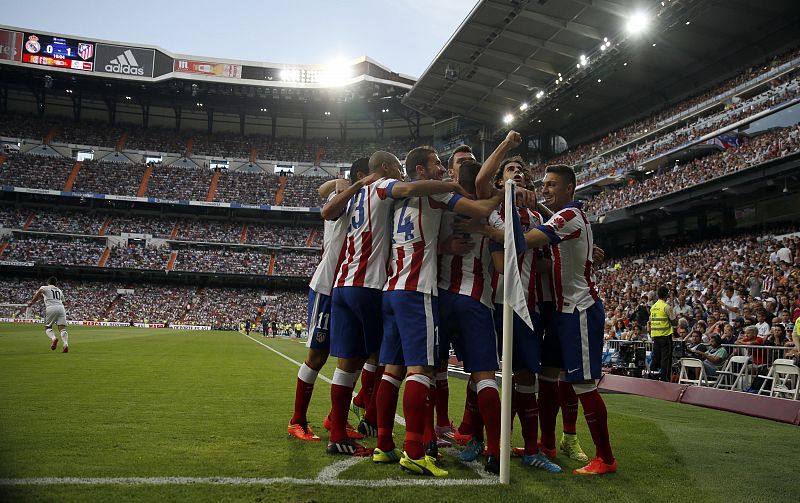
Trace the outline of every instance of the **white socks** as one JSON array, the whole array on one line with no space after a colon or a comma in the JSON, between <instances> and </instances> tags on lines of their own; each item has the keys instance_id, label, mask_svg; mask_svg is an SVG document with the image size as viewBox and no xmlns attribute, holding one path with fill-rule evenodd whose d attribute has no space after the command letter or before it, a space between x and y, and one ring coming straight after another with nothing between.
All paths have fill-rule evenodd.
<instances>
[{"instance_id":1,"label":"white socks","mask_svg":"<svg viewBox=\"0 0 800 503\"><path fill-rule=\"evenodd\" d=\"M45 333L46 331L46 334L51 340L52 341L56 339L56 336L52 328L46 328Z\"/></svg>"},{"instance_id":2,"label":"white socks","mask_svg":"<svg viewBox=\"0 0 800 503\"><path fill-rule=\"evenodd\" d=\"M66 329L62 329L60 333L61 338L63 346L65 348L69 346L68 339L68 333Z\"/></svg>"}]
</instances>

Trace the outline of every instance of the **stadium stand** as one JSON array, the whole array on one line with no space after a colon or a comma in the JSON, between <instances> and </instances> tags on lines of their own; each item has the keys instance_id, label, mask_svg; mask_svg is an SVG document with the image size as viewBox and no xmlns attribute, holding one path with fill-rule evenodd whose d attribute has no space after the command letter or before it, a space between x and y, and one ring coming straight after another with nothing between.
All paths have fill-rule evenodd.
<instances>
[{"instance_id":1,"label":"stadium stand","mask_svg":"<svg viewBox=\"0 0 800 503\"><path fill-rule=\"evenodd\" d=\"M607 190L592 198L585 207L586 213L602 213L650 200L665 194L677 191L706 182L712 179L755 166L767 161L787 156L800 151L800 124L792 127L769 132L752 138L745 138L740 146L730 148L722 152L697 159L682 165L678 164L652 176L641 183L634 183L615 190Z\"/></svg>"},{"instance_id":2,"label":"stadium stand","mask_svg":"<svg viewBox=\"0 0 800 503\"><path fill-rule=\"evenodd\" d=\"M748 68L738 75L698 95L670 106L643 119L608 133L601 139L573 147L562 154L533 167L535 177L542 177L546 164L560 164L577 165L600 156L610 153L617 147L653 135L656 131L692 114L701 113L700 117L715 114L717 109L712 106L723 104L723 100L730 99L732 105L738 102L740 106L733 106L743 112L749 112L741 103L739 98L734 99L725 94L739 86L749 82L756 83L763 76L782 65L800 57L800 49L794 49L781 55L771 58L761 66ZM776 93L770 88L763 94L772 98ZM597 173L595 169L591 172L580 173L581 178ZM796 94L796 78L793 87Z\"/></svg>"}]
</instances>

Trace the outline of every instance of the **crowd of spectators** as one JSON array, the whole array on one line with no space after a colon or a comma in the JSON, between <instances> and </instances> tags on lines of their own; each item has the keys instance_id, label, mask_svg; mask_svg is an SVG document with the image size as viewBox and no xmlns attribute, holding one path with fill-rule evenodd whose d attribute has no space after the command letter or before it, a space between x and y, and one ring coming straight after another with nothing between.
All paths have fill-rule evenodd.
<instances>
[{"instance_id":1,"label":"crowd of spectators","mask_svg":"<svg viewBox=\"0 0 800 503\"><path fill-rule=\"evenodd\" d=\"M594 158L615 147L644 136L674 117L681 113L706 102L711 106L717 98L726 92L800 56L800 49L793 49L783 54L770 58L762 64L748 68L738 75L706 91L649 115L644 119L635 122L609 133L599 140L577 146L544 163L533 167L534 176L540 178L544 173L545 164L562 164L575 165Z\"/></svg>"},{"instance_id":2,"label":"crowd of spectators","mask_svg":"<svg viewBox=\"0 0 800 503\"><path fill-rule=\"evenodd\" d=\"M310 245L313 247L320 247L322 242L321 236L323 231L322 226L298 226L271 224L248 224L247 239L247 243L251 244L274 245L300 247L306 247L312 232L315 232L315 238Z\"/></svg>"},{"instance_id":3,"label":"crowd of spectators","mask_svg":"<svg viewBox=\"0 0 800 503\"><path fill-rule=\"evenodd\" d=\"M2 206L0 209L0 227L8 229L22 229L29 215L33 214L33 210L28 210L16 208L12 206Z\"/></svg>"},{"instance_id":4,"label":"crowd of spectators","mask_svg":"<svg viewBox=\"0 0 800 503\"><path fill-rule=\"evenodd\" d=\"M124 233L148 234L154 237L161 238L169 238L175 225L176 219L154 216L147 216L139 215L121 216L113 215L110 223L106 231L106 235L118 235Z\"/></svg>"},{"instance_id":5,"label":"crowd of spectators","mask_svg":"<svg viewBox=\"0 0 800 503\"><path fill-rule=\"evenodd\" d=\"M226 202L236 202L252 204L274 204L275 194L278 187L278 178L275 174L244 172L221 172L214 198L215 201ZM207 194L208 186L205 188Z\"/></svg>"},{"instance_id":6,"label":"crowd of spectators","mask_svg":"<svg viewBox=\"0 0 800 503\"><path fill-rule=\"evenodd\" d=\"M589 166L580 172L579 180L589 177L618 170L626 172L664 153L692 142L708 134L746 118L798 97L800 93L800 78L795 78L751 98L736 103L715 114L699 117L672 131L654 137L649 140L632 145L626 149L620 149L599 157L592 159Z\"/></svg>"},{"instance_id":7,"label":"crowd of spectators","mask_svg":"<svg viewBox=\"0 0 800 503\"><path fill-rule=\"evenodd\" d=\"M61 157L25 154L15 154L8 157L0 170L0 185L41 189L47 189L61 191L64 187L75 162L74 160Z\"/></svg>"},{"instance_id":8,"label":"crowd of spectators","mask_svg":"<svg viewBox=\"0 0 800 503\"><path fill-rule=\"evenodd\" d=\"M239 222L193 219L183 219L178 221L179 229L176 239L186 241L216 242L227 243L239 243L241 238L243 223Z\"/></svg>"},{"instance_id":9,"label":"crowd of spectators","mask_svg":"<svg viewBox=\"0 0 800 503\"><path fill-rule=\"evenodd\" d=\"M55 208L49 208L45 209L38 209L34 212L34 216L26 230L31 231L62 233L80 234L93 236L97 235L105 217L102 215L85 211L76 211L62 210Z\"/></svg>"},{"instance_id":10,"label":"crowd of spectators","mask_svg":"<svg viewBox=\"0 0 800 503\"><path fill-rule=\"evenodd\" d=\"M717 153L696 159L685 164L677 164L673 167L665 169L640 183L634 183L600 193L587 202L584 208L587 213L606 213L612 210L629 206L653 199L660 196L706 182L715 178L757 165L767 161L795 153L800 150L800 124L792 127L776 130L751 138L744 138L739 147L733 147Z\"/></svg>"},{"instance_id":11,"label":"crowd of spectators","mask_svg":"<svg viewBox=\"0 0 800 503\"><path fill-rule=\"evenodd\" d=\"M23 262L32 262L37 265L74 265L97 266L105 247L104 241L77 238L63 239L41 238L28 235L24 237L12 237L7 240L8 245L0 257L0 260Z\"/></svg>"},{"instance_id":12,"label":"crowd of spectators","mask_svg":"<svg viewBox=\"0 0 800 503\"><path fill-rule=\"evenodd\" d=\"M721 344L772 345L786 347L785 356L797 355L797 349L791 335L800 313L800 227L794 225L764 235L751 233L687 244L677 244L648 252L608 261L596 275L600 295L606 308L606 340L648 340L649 309L656 300L656 289L665 285L670 291L669 301L677 317L677 334L688 341L694 331L706 345L713 335L719 335Z\"/></svg>"},{"instance_id":13,"label":"crowd of spectators","mask_svg":"<svg viewBox=\"0 0 800 503\"><path fill-rule=\"evenodd\" d=\"M290 276L311 277L320 258L318 253L308 253L297 251L283 251L276 254L273 275L280 276Z\"/></svg>"},{"instance_id":14,"label":"crowd of spectators","mask_svg":"<svg viewBox=\"0 0 800 503\"><path fill-rule=\"evenodd\" d=\"M73 186L73 192L92 192L106 194L135 195L144 177L145 166L140 164L94 161L84 161Z\"/></svg>"},{"instance_id":15,"label":"crowd of spectators","mask_svg":"<svg viewBox=\"0 0 800 503\"><path fill-rule=\"evenodd\" d=\"M319 186L331 178L312 176L288 176L287 178L282 205L286 206L303 207L320 207L322 204L318 191Z\"/></svg>"},{"instance_id":16,"label":"crowd of spectators","mask_svg":"<svg viewBox=\"0 0 800 503\"><path fill-rule=\"evenodd\" d=\"M126 322L177 324L186 311L196 291L196 287L181 286L131 285L125 288L132 289L133 293L119 295L108 311L107 318L114 321Z\"/></svg>"},{"instance_id":17,"label":"crowd of spectators","mask_svg":"<svg viewBox=\"0 0 800 503\"><path fill-rule=\"evenodd\" d=\"M254 248L204 247L202 248L185 248L178 251L173 271L209 272L223 274L234 274L267 275L272 256L271 251Z\"/></svg>"},{"instance_id":18,"label":"crowd of spectators","mask_svg":"<svg viewBox=\"0 0 800 503\"><path fill-rule=\"evenodd\" d=\"M209 169L174 166L168 166L156 165L148 182L145 196L176 200L206 200L211 181L212 173Z\"/></svg>"},{"instance_id":19,"label":"crowd of spectators","mask_svg":"<svg viewBox=\"0 0 800 503\"><path fill-rule=\"evenodd\" d=\"M111 247L109 256L105 266L112 268L119 268L149 270L166 270L170 253L168 249L161 247L148 247L143 242L129 241L127 245L117 246Z\"/></svg>"}]
</instances>

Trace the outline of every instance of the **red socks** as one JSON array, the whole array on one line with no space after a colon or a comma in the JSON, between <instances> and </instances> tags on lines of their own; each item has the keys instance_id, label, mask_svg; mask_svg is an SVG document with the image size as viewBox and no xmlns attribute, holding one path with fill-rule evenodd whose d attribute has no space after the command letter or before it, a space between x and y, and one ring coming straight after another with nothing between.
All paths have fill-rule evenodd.
<instances>
[{"instance_id":1,"label":"red socks","mask_svg":"<svg viewBox=\"0 0 800 503\"><path fill-rule=\"evenodd\" d=\"M559 400L558 381L549 379L539 375L539 419L541 430L541 442L544 447L548 449L555 449L556 445L555 429L556 427L556 419L559 407Z\"/></svg>"},{"instance_id":2,"label":"red socks","mask_svg":"<svg viewBox=\"0 0 800 503\"><path fill-rule=\"evenodd\" d=\"M403 411L406 422L406 435L403 447L408 456L412 459L420 459L424 457L425 453L423 442L423 437L428 410L431 406L430 399L430 388L433 382L427 375L410 373L407 377L403 400Z\"/></svg>"},{"instance_id":3,"label":"red socks","mask_svg":"<svg viewBox=\"0 0 800 503\"><path fill-rule=\"evenodd\" d=\"M313 392L314 384L319 373L305 363L299 368L296 386L296 394L294 406L294 412L289 424L303 424L308 422L307 417L307 412Z\"/></svg>"},{"instance_id":4,"label":"red socks","mask_svg":"<svg viewBox=\"0 0 800 503\"><path fill-rule=\"evenodd\" d=\"M607 422L607 410L603 400L597 389L595 388L591 391L579 394L578 397L583 407L586 420L594 443L596 448L596 456L601 458L605 463L610 464L614 463L614 458L610 444Z\"/></svg>"},{"instance_id":5,"label":"red socks","mask_svg":"<svg viewBox=\"0 0 800 503\"><path fill-rule=\"evenodd\" d=\"M372 393L371 393L369 402L366 405L363 420L372 425L377 425L377 398L382 376L383 376L385 368L384 366L378 366L374 374L373 379Z\"/></svg>"},{"instance_id":6,"label":"red socks","mask_svg":"<svg viewBox=\"0 0 800 503\"><path fill-rule=\"evenodd\" d=\"M436 373L435 393L436 425L442 427L450 425L449 412L449 394L448 375L446 369L445 371Z\"/></svg>"},{"instance_id":7,"label":"red socks","mask_svg":"<svg viewBox=\"0 0 800 503\"><path fill-rule=\"evenodd\" d=\"M524 441L524 454L529 455L535 454L539 451L537 441L539 426L539 408L535 393L535 386L531 385L522 385L516 384L514 391L517 412L521 425L522 434Z\"/></svg>"},{"instance_id":8,"label":"red socks","mask_svg":"<svg viewBox=\"0 0 800 503\"><path fill-rule=\"evenodd\" d=\"M329 415L331 422L330 441L337 443L347 440L346 425L353 388L358 377L358 373L348 373L338 368L334 372L331 388L331 410Z\"/></svg>"},{"instance_id":9,"label":"red socks","mask_svg":"<svg viewBox=\"0 0 800 503\"><path fill-rule=\"evenodd\" d=\"M392 435L399 393L402 377L395 376L390 373L383 373L382 377L377 386L376 399L376 423L378 428L377 447L383 451L391 451L395 446Z\"/></svg>"},{"instance_id":10,"label":"red socks","mask_svg":"<svg viewBox=\"0 0 800 503\"><path fill-rule=\"evenodd\" d=\"M467 390L467 398L466 396L467 406L471 421L472 437L477 441L484 441L484 426L477 395L477 385L469 381L470 384Z\"/></svg>"},{"instance_id":11,"label":"red socks","mask_svg":"<svg viewBox=\"0 0 800 503\"><path fill-rule=\"evenodd\" d=\"M576 434L576 425L578 413L578 405L579 401L573 387L570 383L563 381L559 381L558 385L559 393L559 397L562 419L563 432L569 434Z\"/></svg>"},{"instance_id":12,"label":"red socks","mask_svg":"<svg viewBox=\"0 0 800 503\"><path fill-rule=\"evenodd\" d=\"M464 411L461 423L457 428L458 432L462 435L472 435L472 419L470 414L468 400L465 400L465 404ZM471 386L473 386L472 382L469 379L467 382L467 398L470 392Z\"/></svg>"},{"instance_id":13,"label":"red socks","mask_svg":"<svg viewBox=\"0 0 800 503\"><path fill-rule=\"evenodd\" d=\"M361 372L361 388L358 393L353 399L353 403L359 407L366 408L373 392L374 380L376 370L376 366L365 362Z\"/></svg>"},{"instance_id":14,"label":"red socks","mask_svg":"<svg viewBox=\"0 0 800 503\"><path fill-rule=\"evenodd\" d=\"M486 429L487 450L488 454L499 456L500 452L501 406L499 392L496 381L491 379L487 379L477 382L477 400L480 414Z\"/></svg>"}]
</instances>

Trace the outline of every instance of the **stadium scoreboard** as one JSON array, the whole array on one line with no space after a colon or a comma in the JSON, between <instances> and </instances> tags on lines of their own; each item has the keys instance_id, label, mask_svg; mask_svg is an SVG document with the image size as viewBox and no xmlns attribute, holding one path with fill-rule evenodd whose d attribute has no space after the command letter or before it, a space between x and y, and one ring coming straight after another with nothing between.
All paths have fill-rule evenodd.
<instances>
[{"instance_id":1,"label":"stadium scoreboard","mask_svg":"<svg viewBox=\"0 0 800 503\"><path fill-rule=\"evenodd\" d=\"M92 71L94 67L95 44L74 39L26 32L23 38L22 62L30 64L72 69L75 70Z\"/></svg>"}]
</instances>

